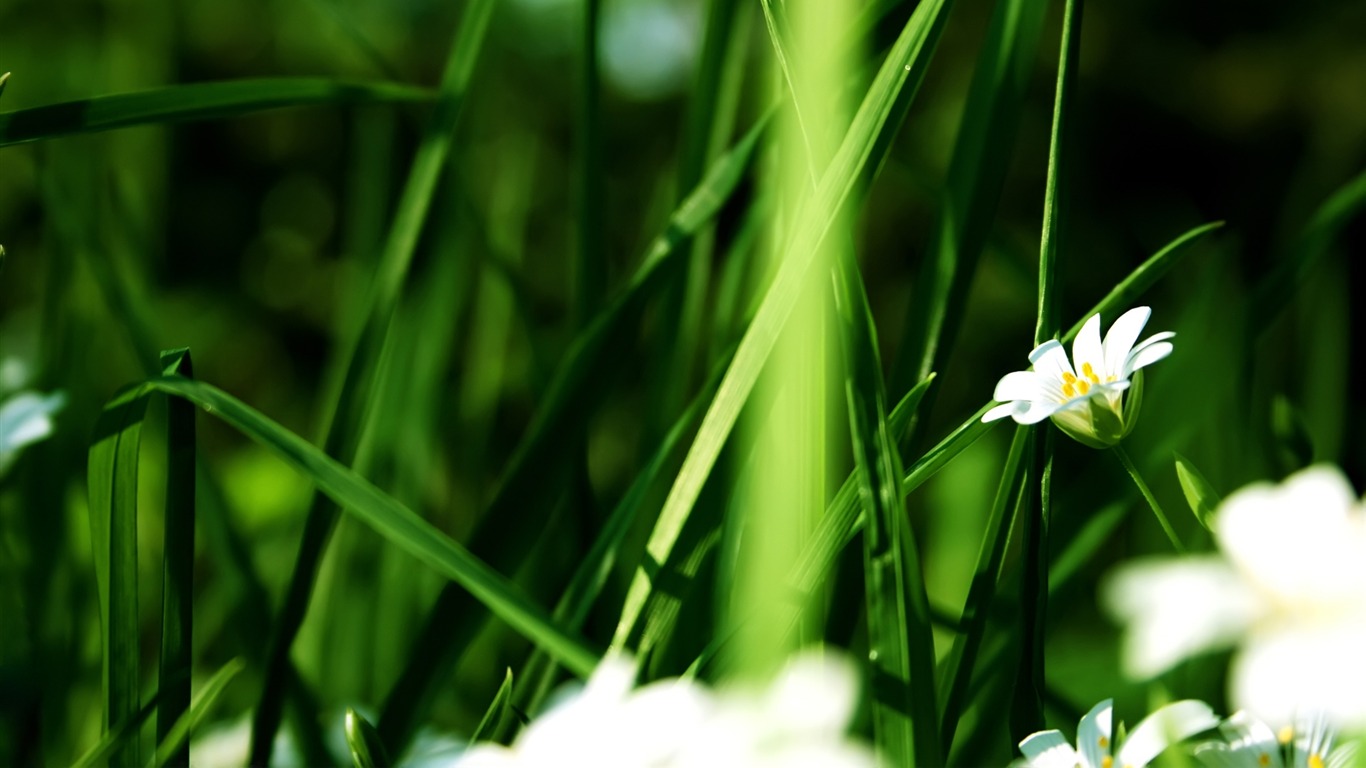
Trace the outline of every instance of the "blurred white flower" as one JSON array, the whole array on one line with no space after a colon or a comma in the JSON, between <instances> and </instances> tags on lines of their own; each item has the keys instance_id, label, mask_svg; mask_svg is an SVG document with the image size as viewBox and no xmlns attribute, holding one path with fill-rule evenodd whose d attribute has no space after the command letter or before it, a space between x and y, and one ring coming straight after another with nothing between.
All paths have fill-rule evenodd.
<instances>
[{"instance_id":1,"label":"blurred white flower","mask_svg":"<svg viewBox=\"0 0 1366 768\"><path fill-rule=\"evenodd\" d=\"M1202 651L1239 644L1230 675L1230 695L1233 703L1275 726L1292 724L1298 711L1321 711L1331 724L1342 729L1366 727L1366 506L1358 502L1347 479L1333 466L1315 466L1297 473L1280 485L1254 484L1228 497L1216 512L1212 525L1221 555L1155 559L1124 566L1104 586L1103 600L1112 614L1128 625L1123 658L1127 674L1141 679L1161 673L1186 657Z\"/></svg>"},{"instance_id":2,"label":"blurred white flower","mask_svg":"<svg viewBox=\"0 0 1366 768\"><path fill-rule=\"evenodd\" d=\"M1102 343L1100 333L1101 315L1089 317L1073 342L1071 360L1060 342L1052 339L1036 347L1028 356L1034 370L1011 372L997 383L993 398L1004 403L989 410L982 418L985 423L1010 416L1019 424L1035 424L1049 418L1066 434L1093 448L1108 448L1120 442L1134 427L1141 399L1141 380L1134 373L1172 353L1174 332L1160 332L1135 345L1150 316L1150 307L1136 307L1123 314L1111 327Z\"/></svg>"},{"instance_id":3,"label":"blurred white flower","mask_svg":"<svg viewBox=\"0 0 1366 768\"><path fill-rule=\"evenodd\" d=\"M60 392L47 395L26 391L13 395L0 404L0 476L4 475L23 447L41 440L50 435L54 427L52 417L65 405L65 395Z\"/></svg>"},{"instance_id":4,"label":"blurred white flower","mask_svg":"<svg viewBox=\"0 0 1366 768\"><path fill-rule=\"evenodd\" d=\"M1302 717L1297 725L1284 727L1278 734L1269 725L1240 710L1218 726L1224 740L1205 743L1195 747L1195 757L1208 768L1345 768L1354 764L1358 745L1352 742L1333 748L1335 734L1322 717Z\"/></svg>"},{"instance_id":5,"label":"blurred white flower","mask_svg":"<svg viewBox=\"0 0 1366 768\"><path fill-rule=\"evenodd\" d=\"M856 672L846 660L828 655L805 654L795 657L764 691L727 688L715 691L696 681L681 679L662 680L634 689L635 664L620 657L605 658L583 688L531 722L510 747L482 744L473 747L455 764L459 768L528 768L578 766L601 768L749 768L871 768L876 764L870 750L844 736L856 702Z\"/></svg>"},{"instance_id":6,"label":"blurred white flower","mask_svg":"<svg viewBox=\"0 0 1366 768\"><path fill-rule=\"evenodd\" d=\"M1122 745L1115 749L1112 717L1113 701L1108 699L1096 705L1079 723L1077 734L1077 747L1073 747L1057 729L1034 733L1020 742L1019 747L1025 758L1016 764L1033 768L1141 768L1148 764L1169 746L1202 731L1214 728L1220 722L1206 703L1193 700L1184 700L1165 705L1145 718L1129 732Z\"/></svg>"}]
</instances>

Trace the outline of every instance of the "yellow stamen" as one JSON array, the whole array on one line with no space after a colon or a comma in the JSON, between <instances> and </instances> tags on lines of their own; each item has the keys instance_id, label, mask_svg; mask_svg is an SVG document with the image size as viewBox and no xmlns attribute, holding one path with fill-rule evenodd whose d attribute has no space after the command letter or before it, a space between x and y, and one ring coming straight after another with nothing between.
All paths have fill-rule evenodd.
<instances>
[{"instance_id":1,"label":"yellow stamen","mask_svg":"<svg viewBox=\"0 0 1366 768\"><path fill-rule=\"evenodd\" d=\"M1308 759L1308 768L1324 768L1324 760L1319 754L1311 754Z\"/></svg>"},{"instance_id":2,"label":"yellow stamen","mask_svg":"<svg viewBox=\"0 0 1366 768\"><path fill-rule=\"evenodd\" d=\"M1082 370L1083 375L1093 383L1100 383L1099 378L1095 372L1091 363L1089 361L1083 365Z\"/></svg>"},{"instance_id":3,"label":"yellow stamen","mask_svg":"<svg viewBox=\"0 0 1366 768\"><path fill-rule=\"evenodd\" d=\"M1076 396L1076 390L1074 383L1068 382L1070 383L1065 383L1062 389L1063 393L1068 399Z\"/></svg>"},{"instance_id":4,"label":"yellow stamen","mask_svg":"<svg viewBox=\"0 0 1366 768\"><path fill-rule=\"evenodd\" d=\"M1075 383L1079 378L1069 371L1067 372L1063 372L1062 375L1064 382L1070 384Z\"/></svg>"},{"instance_id":5,"label":"yellow stamen","mask_svg":"<svg viewBox=\"0 0 1366 768\"><path fill-rule=\"evenodd\" d=\"M1103 749L1108 748L1110 743L1108 737L1101 735L1098 740L1098 745Z\"/></svg>"},{"instance_id":6,"label":"yellow stamen","mask_svg":"<svg viewBox=\"0 0 1366 768\"><path fill-rule=\"evenodd\" d=\"M1278 741L1282 744L1289 744L1294 735L1294 729L1288 725L1279 730L1277 735Z\"/></svg>"},{"instance_id":7,"label":"yellow stamen","mask_svg":"<svg viewBox=\"0 0 1366 768\"><path fill-rule=\"evenodd\" d=\"M1114 762L1113 757L1109 755L1105 755L1102 759L1100 768L1112 768Z\"/></svg>"},{"instance_id":8,"label":"yellow stamen","mask_svg":"<svg viewBox=\"0 0 1366 768\"><path fill-rule=\"evenodd\" d=\"M1261 766L1269 766L1271 761L1268 753L1263 752L1258 755L1258 764Z\"/></svg>"},{"instance_id":9,"label":"yellow stamen","mask_svg":"<svg viewBox=\"0 0 1366 768\"><path fill-rule=\"evenodd\" d=\"M1076 383L1078 389L1081 395L1087 394L1090 388L1091 384L1084 380L1078 380Z\"/></svg>"}]
</instances>

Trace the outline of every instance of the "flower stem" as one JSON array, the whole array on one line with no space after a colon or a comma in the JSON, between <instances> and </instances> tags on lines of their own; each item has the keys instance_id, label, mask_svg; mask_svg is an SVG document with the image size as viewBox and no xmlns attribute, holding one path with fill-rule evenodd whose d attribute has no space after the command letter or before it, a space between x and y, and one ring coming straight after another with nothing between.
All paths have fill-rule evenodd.
<instances>
[{"instance_id":1,"label":"flower stem","mask_svg":"<svg viewBox=\"0 0 1366 768\"><path fill-rule=\"evenodd\" d=\"M1185 553L1186 549L1177 536L1161 507L1132 460L1120 445L1116 444L1111 449L1129 474L1148 503L1173 546L1180 553Z\"/></svg>"}]
</instances>

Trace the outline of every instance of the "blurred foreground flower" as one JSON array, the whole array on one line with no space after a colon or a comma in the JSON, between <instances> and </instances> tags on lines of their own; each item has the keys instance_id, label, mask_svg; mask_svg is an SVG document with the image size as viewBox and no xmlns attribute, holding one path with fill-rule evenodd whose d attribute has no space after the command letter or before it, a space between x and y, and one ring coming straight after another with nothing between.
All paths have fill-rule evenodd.
<instances>
[{"instance_id":1,"label":"blurred foreground flower","mask_svg":"<svg viewBox=\"0 0 1366 768\"><path fill-rule=\"evenodd\" d=\"M1347 479L1333 466L1315 466L1295 474L1280 485L1254 484L1230 496L1214 514L1213 529L1223 555L1157 559L1124 567L1105 585L1104 601L1112 614L1129 625L1124 652L1125 670L1133 677L1150 677L1201 651L1240 644L1230 675L1232 702L1277 727L1293 723L1299 711L1320 711L1338 728L1366 728L1366 506L1358 502Z\"/></svg>"},{"instance_id":2,"label":"blurred foreground flower","mask_svg":"<svg viewBox=\"0 0 1366 768\"><path fill-rule=\"evenodd\" d=\"M698 681L679 679L663 680L634 689L635 664L619 657L605 658L581 690L531 722L510 747L487 744L474 745L456 764L457 768L482 768L586 766L597 768L743 768L749 766L779 768L872 768L876 763L870 750L844 736L856 702L856 671L846 660L824 654L803 654L793 658L765 691L726 688L714 692Z\"/></svg>"},{"instance_id":3,"label":"blurred foreground flower","mask_svg":"<svg viewBox=\"0 0 1366 768\"><path fill-rule=\"evenodd\" d=\"M1195 751L1196 759L1209 768L1345 768L1354 764L1358 746L1354 742L1333 748L1334 734L1322 717L1302 718L1296 726L1283 728L1279 734L1265 723L1240 710L1220 724L1219 729L1225 740L1200 744Z\"/></svg>"},{"instance_id":4,"label":"blurred foreground flower","mask_svg":"<svg viewBox=\"0 0 1366 768\"><path fill-rule=\"evenodd\" d=\"M65 405L65 395L60 392L48 395L27 391L17 393L0 403L0 476L4 475L23 447L46 438L53 430L52 417Z\"/></svg>"},{"instance_id":5,"label":"blurred foreground flower","mask_svg":"<svg viewBox=\"0 0 1366 768\"><path fill-rule=\"evenodd\" d=\"M1115 751L1112 716L1113 700L1107 699L1096 705L1079 723L1075 749L1058 730L1041 731L1031 735L1018 744L1025 759L1016 764L1036 768L1143 768L1168 747L1195 734L1216 727L1218 719L1207 704L1193 700L1178 701L1164 706L1143 719L1127 736Z\"/></svg>"},{"instance_id":6,"label":"blurred foreground flower","mask_svg":"<svg viewBox=\"0 0 1366 768\"><path fill-rule=\"evenodd\" d=\"M1134 377L1139 370L1171 354L1173 332L1158 333L1135 345L1151 314L1150 307L1135 307L1116 320L1102 342L1100 334L1101 317L1098 313L1089 318L1073 341L1071 361L1060 341L1050 340L1036 347L1028 356L1034 370L1011 372L998 381L992 398L1005 402L983 414L982 421L987 422L1011 416L1018 424L1034 424L1049 418L1065 433L1087 446L1104 449L1118 444L1133 429L1141 401L1141 377Z\"/></svg>"}]
</instances>

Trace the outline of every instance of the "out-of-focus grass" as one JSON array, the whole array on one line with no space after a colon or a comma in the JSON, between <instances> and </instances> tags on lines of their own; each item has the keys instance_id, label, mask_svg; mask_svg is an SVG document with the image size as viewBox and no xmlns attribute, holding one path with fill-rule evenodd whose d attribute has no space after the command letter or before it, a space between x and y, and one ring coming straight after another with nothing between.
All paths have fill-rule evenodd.
<instances>
[{"instance_id":1,"label":"out-of-focus grass","mask_svg":"<svg viewBox=\"0 0 1366 768\"><path fill-rule=\"evenodd\" d=\"M1031 341L1063 4L850 2L829 29L791 29L793 4L632 0L460 3L183 3L131 0L103 8L5 5L0 71L13 71L0 99L0 361L22 360L34 387L68 394L55 436L28 449L0 483L0 764L72 763L97 745L153 757L189 700L171 704L177 643L175 607L192 602L189 689L218 693L209 721L257 716L261 755L275 706L303 759L345 761L345 742L326 740L355 706L395 757L423 727L467 735L508 700L532 708L565 673L533 644L559 632L593 647L648 641L647 673L733 674L746 613L736 601L747 520L809 529L787 568L758 568L756 598L782 601L781 643L832 638L861 654L891 640L912 655L867 666L880 696L910 673L914 755L928 763L927 731L955 761L1003 763L1011 747L1003 708L1017 675L1022 614L1034 600L1034 684L1047 724L1064 726L1106 694L1137 712L1148 692L1117 675L1114 630L1095 610L1093 584L1116 560L1165 548L1161 534L1113 459L1059 439L1053 452L1046 541L1011 525L1020 485L1002 470L1011 440L975 421L998 376L1021 366ZM1220 494L1312 461L1335 461L1366 486L1360 371L1352 358L1366 132L1358 3L1324 2L1292 9L1087 5L1066 136L1068 215L1055 233L1053 332L1099 304L1109 319L1137 301L1154 306L1154 323L1178 332L1176 352L1147 378L1143 419L1126 446L1188 545L1208 544L1175 471L1177 451ZM162 458L185 403L150 409L137 470L122 485L118 568L90 517L86 457L101 409L121 386L161 374L160 349L192 347L196 376L307 439L340 429L356 449L333 452L393 502L489 563L516 591L514 629L367 525L345 517L330 540L314 525L318 581L303 567L293 610L284 610L309 502L291 469L213 418L199 416L195 467ZM799 285L767 252L816 257L822 236L831 252L813 280L832 302L829 264L840 264L842 325L804 327L789 355L778 337ZM732 424L790 419L810 417L784 440L813 462L797 473ZM1161 681L1170 693L1222 702L1218 665L1192 662ZM789 111L813 93L851 105L895 93L889 112L848 132L837 107ZM813 45L859 56L812 86ZM195 545L190 548L173 499L195 478ZM105 724L147 711L140 738L100 742ZM856 728L884 734L892 695L862 714ZM129 602L105 614L111 568ZM918 547L897 554L876 537L898 531ZM247 667L231 681L210 677L240 655ZM932 32L913 58L902 30ZM840 564L866 537L873 560ZM935 671L926 664L929 616L935 619ZM885 619L915 615L901 639ZM563 637L549 647L585 666ZM105 690L103 664L127 674ZM1039 474L1020 452L1031 495ZM350 352L368 322L368 351ZM933 370L931 388L902 397Z\"/></svg>"}]
</instances>

